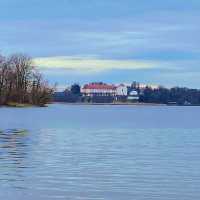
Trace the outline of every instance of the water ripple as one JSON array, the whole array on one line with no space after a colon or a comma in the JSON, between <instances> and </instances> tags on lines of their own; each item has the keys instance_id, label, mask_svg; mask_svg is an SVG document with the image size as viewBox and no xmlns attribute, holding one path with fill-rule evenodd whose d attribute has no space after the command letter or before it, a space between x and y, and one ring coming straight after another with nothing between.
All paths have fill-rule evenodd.
<instances>
[{"instance_id":1,"label":"water ripple","mask_svg":"<svg viewBox=\"0 0 200 200\"><path fill-rule=\"evenodd\" d=\"M88 129L54 128L37 128L31 129L25 129L13 129L5 130L0 132L0 199L5 199L12 200L14 195L16 200L32 200L36 199L43 200L49 199L96 200L128 200L132 199L141 200L172 200L177 199L186 200L190 199L197 200L200 198L200 175L199 171L200 163L200 138L199 129L117 129L113 128L107 129Z\"/></svg>"}]
</instances>

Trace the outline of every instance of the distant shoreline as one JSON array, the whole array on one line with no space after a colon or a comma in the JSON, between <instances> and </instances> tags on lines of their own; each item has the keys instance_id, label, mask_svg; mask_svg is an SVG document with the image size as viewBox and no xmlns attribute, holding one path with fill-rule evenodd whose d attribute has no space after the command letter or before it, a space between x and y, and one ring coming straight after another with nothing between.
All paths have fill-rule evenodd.
<instances>
[{"instance_id":1,"label":"distant shoreline","mask_svg":"<svg viewBox=\"0 0 200 200\"><path fill-rule=\"evenodd\" d=\"M11 108L21 108L44 107L48 107L48 105L55 104L67 105L72 106L148 106L159 106L176 107L200 107L200 105L185 105L171 104L167 104L149 103L121 103L123 102L119 103L84 103L78 102L74 103L64 102L52 102L44 106L37 106L29 104L16 104L0 105L0 108L4 107Z\"/></svg>"},{"instance_id":2,"label":"distant shoreline","mask_svg":"<svg viewBox=\"0 0 200 200\"><path fill-rule=\"evenodd\" d=\"M47 107L46 103L45 105L37 105L25 103L20 103L12 102L8 102L10 103L0 105L0 107L16 108L24 108L39 107Z\"/></svg>"},{"instance_id":3,"label":"distant shoreline","mask_svg":"<svg viewBox=\"0 0 200 200\"><path fill-rule=\"evenodd\" d=\"M76 103L60 102L54 102L51 104L57 104L72 105L92 105L90 106L95 105L109 105L114 106L123 105L138 106L167 106L167 104L163 104L149 103Z\"/></svg>"},{"instance_id":4,"label":"distant shoreline","mask_svg":"<svg viewBox=\"0 0 200 200\"><path fill-rule=\"evenodd\" d=\"M81 105L90 106L95 106L95 105L99 106L103 105L116 106L167 106L174 107L172 106L185 107L189 107L194 106L192 107L200 106L200 105L186 105L170 104L166 104L150 103L76 103L60 102L53 102L50 104L61 104L68 105L77 106Z\"/></svg>"}]
</instances>

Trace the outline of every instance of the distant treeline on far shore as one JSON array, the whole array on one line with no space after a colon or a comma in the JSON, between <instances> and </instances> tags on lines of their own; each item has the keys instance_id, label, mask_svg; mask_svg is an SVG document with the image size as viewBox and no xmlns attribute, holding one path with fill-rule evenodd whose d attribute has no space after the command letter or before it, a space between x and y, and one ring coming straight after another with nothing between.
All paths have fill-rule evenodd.
<instances>
[{"instance_id":1,"label":"distant treeline on far shore","mask_svg":"<svg viewBox=\"0 0 200 200\"><path fill-rule=\"evenodd\" d=\"M9 105L13 106L24 105L32 105L43 106L51 100L53 93L53 88L49 87L49 86L45 80L43 80L42 75L37 71L33 65L32 59L25 55L20 54L16 54L8 57L2 56L0 54L0 105Z\"/></svg>"},{"instance_id":2,"label":"distant treeline on far shore","mask_svg":"<svg viewBox=\"0 0 200 200\"><path fill-rule=\"evenodd\" d=\"M78 84L74 84L63 91L54 93L54 101L58 102L79 103L151 103L156 104L179 105L200 105L200 89L191 89L184 87L178 87L168 88L161 86L156 86L146 85L135 82L129 85L122 84L118 85L110 85L105 83L101 83L97 82L98 83L90 83L82 86Z\"/></svg>"},{"instance_id":3,"label":"distant treeline on far shore","mask_svg":"<svg viewBox=\"0 0 200 200\"><path fill-rule=\"evenodd\" d=\"M169 88L160 87L156 89L149 88L145 88L141 93L140 98L140 102L151 103L158 103L172 105L200 105L200 90L196 89L183 88L179 87L175 87L168 89Z\"/></svg>"}]
</instances>

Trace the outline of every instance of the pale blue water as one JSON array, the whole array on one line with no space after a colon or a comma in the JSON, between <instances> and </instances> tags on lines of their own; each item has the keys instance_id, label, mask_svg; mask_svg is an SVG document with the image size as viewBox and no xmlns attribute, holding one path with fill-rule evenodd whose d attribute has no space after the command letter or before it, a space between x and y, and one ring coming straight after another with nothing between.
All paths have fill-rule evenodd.
<instances>
[{"instance_id":1,"label":"pale blue water","mask_svg":"<svg viewBox=\"0 0 200 200\"><path fill-rule=\"evenodd\" d=\"M167 107L107 106L72 106L55 104L45 108L0 108L0 144L0 199L11 200L84 200L177 200L200 200L200 125L199 121L200 107Z\"/></svg>"}]
</instances>

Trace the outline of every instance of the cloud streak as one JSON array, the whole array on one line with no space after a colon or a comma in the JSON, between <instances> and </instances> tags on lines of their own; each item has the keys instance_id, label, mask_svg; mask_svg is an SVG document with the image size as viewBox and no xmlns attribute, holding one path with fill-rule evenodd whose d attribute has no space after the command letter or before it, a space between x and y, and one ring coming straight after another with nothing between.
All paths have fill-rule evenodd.
<instances>
[{"instance_id":1,"label":"cloud streak","mask_svg":"<svg viewBox=\"0 0 200 200\"><path fill-rule=\"evenodd\" d=\"M60 69L73 70L83 72L101 72L101 71L117 69L120 70L120 69L124 69L128 70L129 69L133 70L142 69L150 69L155 68L158 63L151 61L131 60L122 60L106 59L102 59L91 57L74 57L63 56L59 57L47 57L35 58L34 60L34 64L40 68L43 69Z\"/></svg>"}]
</instances>

